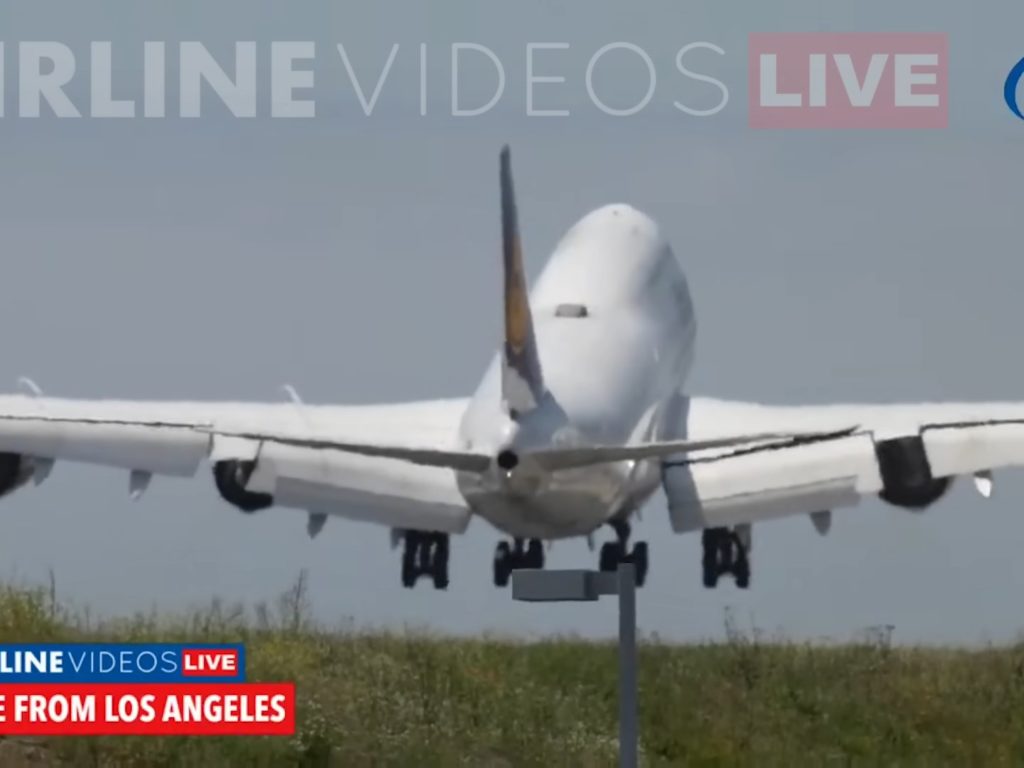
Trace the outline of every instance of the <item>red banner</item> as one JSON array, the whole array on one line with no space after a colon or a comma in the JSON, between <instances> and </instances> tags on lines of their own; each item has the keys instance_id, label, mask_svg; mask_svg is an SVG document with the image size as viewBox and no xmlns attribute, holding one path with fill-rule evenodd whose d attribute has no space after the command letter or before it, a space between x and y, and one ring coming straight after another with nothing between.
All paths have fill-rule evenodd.
<instances>
[{"instance_id":1,"label":"red banner","mask_svg":"<svg viewBox=\"0 0 1024 768\"><path fill-rule=\"evenodd\" d=\"M295 731L295 689L293 683L119 684L25 684L0 685L0 735L292 735Z\"/></svg>"}]
</instances>

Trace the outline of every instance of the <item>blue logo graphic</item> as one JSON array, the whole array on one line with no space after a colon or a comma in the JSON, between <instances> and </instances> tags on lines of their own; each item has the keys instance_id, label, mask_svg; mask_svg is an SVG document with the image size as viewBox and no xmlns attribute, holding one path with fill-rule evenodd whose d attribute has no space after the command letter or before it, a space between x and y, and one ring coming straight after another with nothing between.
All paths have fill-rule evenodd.
<instances>
[{"instance_id":1,"label":"blue logo graphic","mask_svg":"<svg viewBox=\"0 0 1024 768\"><path fill-rule=\"evenodd\" d=\"M1019 118L1024 120L1024 116L1017 98L1017 92L1018 86L1024 76L1024 59L1021 59L1010 72L1004 86L1004 97L1007 104L1011 111Z\"/></svg>"}]
</instances>

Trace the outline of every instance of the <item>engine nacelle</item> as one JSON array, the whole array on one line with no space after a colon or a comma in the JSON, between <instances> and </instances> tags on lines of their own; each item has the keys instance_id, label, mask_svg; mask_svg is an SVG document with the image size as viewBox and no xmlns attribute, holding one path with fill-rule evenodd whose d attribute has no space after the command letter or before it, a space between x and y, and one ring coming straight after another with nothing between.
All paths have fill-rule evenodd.
<instances>
[{"instance_id":1,"label":"engine nacelle","mask_svg":"<svg viewBox=\"0 0 1024 768\"><path fill-rule=\"evenodd\" d=\"M924 444L920 434L880 442L876 444L876 452L883 484L879 497L890 504L917 512L922 511L942 497L950 488L952 477L933 477Z\"/></svg>"},{"instance_id":2,"label":"engine nacelle","mask_svg":"<svg viewBox=\"0 0 1024 768\"><path fill-rule=\"evenodd\" d=\"M35 467L31 458L20 454L8 453L0 453L0 496L4 496L9 494L26 483L33 475Z\"/></svg>"},{"instance_id":3,"label":"engine nacelle","mask_svg":"<svg viewBox=\"0 0 1024 768\"><path fill-rule=\"evenodd\" d=\"M214 477L217 489L224 500L246 513L252 513L273 506L273 495L249 491L246 487L256 465L254 461L244 460L226 460L216 462L213 468Z\"/></svg>"}]
</instances>

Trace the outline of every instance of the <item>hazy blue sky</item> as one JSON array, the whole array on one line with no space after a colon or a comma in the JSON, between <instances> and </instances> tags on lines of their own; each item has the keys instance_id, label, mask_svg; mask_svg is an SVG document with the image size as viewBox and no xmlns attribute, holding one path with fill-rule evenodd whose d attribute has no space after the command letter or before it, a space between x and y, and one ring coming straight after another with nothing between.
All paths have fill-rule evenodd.
<instances>
[{"instance_id":1,"label":"hazy blue sky","mask_svg":"<svg viewBox=\"0 0 1024 768\"><path fill-rule=\"evenodd\" d=\"M30 374L49 394L88 397L277 399L283 382L294 383L307 401L358 403L469 394L492 353L499 333L497 150L512 143L528 267L535 276L561 233L591 207L621 199L651 213L668 232L693 288L700 326L693 392L781 403L942 399L1024 399L1020 183L1024 175L1024 127L1001 102L1003 78L1024 52L1021 4L776 2L774 4L462 2L411 10L404 4L231 2L14 4L5 15L7 118L0 119L2 264L0 379ZM386 529L334 521L311 543L301 514L281 509L246 518L220 501L206 472L192 482L158 478L142 503L129 503L125 473L60 463L47 484L0 501L0 576L35 582L53 567L61 594L104 614L205 604L213 595L252 602L282 591L302 568L309 569L316 612L325 622L352 616L359 624L428 625L443 631L606 634L614 631L614 605L550 608L518 605L489 584L495 532L479 520L453 545L451 590L403 590ZM999 473L990 503L962 482L928 514L917 518L872 501L838 513L831 537L821 540L804 518L756 528L752 590L700 588L699 538L670 536L663 499L649 505L637 535L652 541L652 577L640 600L641 627L673 638L720 637L727 606L743 625L798 638L847 638L868 625L895 623L897 640L927 642L1008 640L1024 627L1018 594L1024 583L1024 473ZM234 40L316 40L318 120L236 120L214 101L200 121L17 120L14 46L18 40L59 40L73 47L86 74L88 40L114 41L116 96L139 93L142 42L199 40L224 55ZM746 34L799 30L948 31L951 43L951 127L934 133L756 132L746 129ZM607 118L588 102L582 75L594 50L621 39L646 49L656 64L660 82L649 109L631 118ZM449 118L449 45L472 41L493 49L507 69L507 94L491 113L458 121ZM570 79L546 106L571 106L568 119L524 118L526 43L570 42L557 70ZM672 68L676 50L693 41L712 41L727 52L694 60L730 88L730 104L714 118L691 119L671 108L672 99L718 98L714 90L688 83ZM629 105L647 88L639 61L609 56L596 77L607 101ZM375 114L364 117L333 46L341 42L369 88L395 42L401 45ZM556 567L596 563L581 541L558 544L548 559ZM492 71L465 69L466 102L490 93ZM418 44L428 43L428 116L419 116ZM69 91L81 109L88 106L88 80L80 74Z\"/></svg>"}]
</instances>

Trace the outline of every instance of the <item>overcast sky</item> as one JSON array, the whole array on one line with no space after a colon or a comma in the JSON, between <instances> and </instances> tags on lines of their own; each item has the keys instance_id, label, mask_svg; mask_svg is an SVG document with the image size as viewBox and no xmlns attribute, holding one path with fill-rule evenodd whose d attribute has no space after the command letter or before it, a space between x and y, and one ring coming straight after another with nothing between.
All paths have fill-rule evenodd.
<instances>
[{"instance_id":1,"label":"overcast sky","mask_svg":"<svg viewBox=\"0 0 1024 768\"><path fill-rule=\"evenodd\" d=\"M506 3L464 2L411 10L404 4L177 3L160 8L129 3L19 3L7 13L0 226L3 233L0 379L29 375L53 396L278 400L282 383L293 383L308 402L362 403L470 394L500 336L497 150L512 143L528 270L536 276L560 235L583 213L605 202L626 201L659 219L690 279L700 325L692 392L781 403L945 399L1024 399L1020 184L1024 174L1024 126L1001 102L1003 79L1023 53L1024 8L1018 3L867 2L828 9L811 0L757 5L706 3ZM311 543L299 512L278 509L245 518L220 500L205 469L193 482L158 478L142 502L130 503L125 473L60 463L47 483L0 501L0 577L36 583L53 567L61 595L104 615L272 597L308 568L318 618L464 632L610 634L615 606L520 606L491 586L490 563L498 534L479 520L453 545L451 590L403 590L386 529L334 521ZM964 481L926 515L909 515L872 500L837 514L831 537L820 539L802 517L756 528L752 590L700 587L699 537L671 537L663 498L650 503L636 536L652 541L652 576L640 599L641 627L673 639L721 637L727 607L742 625L793 638L850 638L869 625L894 624L900 642L1006 642L1024 627L1018 594L1024 581L1024 472L997 474L994 499L986 502ZM113 41L115 96L139 96L143 41L201 40L214 54L230 56L234 40L317 40L317 120L238 120L211 98L200 120L17 120L16 41L60 40L74 49L81 70L68 91L79 110L89 109L88 41ZM951 43L951 128L937 132L755 132L746 128L746 37L751 31L948 31ZM583 74L595 50L625 40L649 52L659 79L650 107L630 118L608 118L589 100ZM507 72L506 94L480 118L450 118L450 45L470 41L493 49ZM565 41L572 47L545 60L568 81L546 92L544 106L570 108L568 118L525 118L526 43ZM676 51L694 41L710 41L726 52L694 58L694 66L728 85L730 103L713 118L690 118L671 107L676 98L713 107L720 94L674 70ZM604 58L594 81L608 104L635 105L648 87L644 64L625 55ZM365 116L335 47L342 42L366 90L371 89L395 42L401 45L373 115ZM484 102L494 90L494 70L469 65L463 70L466 104ZM597 564L582 540L555 545L548 562L560 567ZM419 43L427 43L427 116L420 116Z\"/></svg>"}]
</instances>

